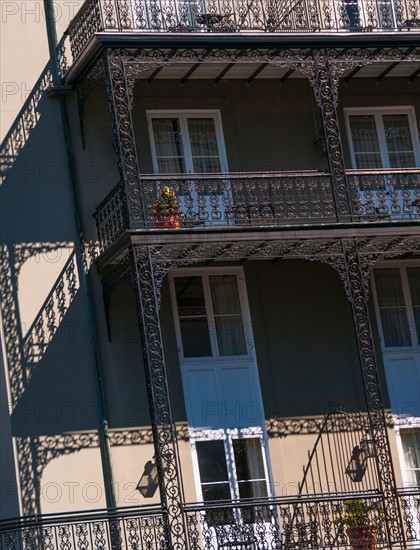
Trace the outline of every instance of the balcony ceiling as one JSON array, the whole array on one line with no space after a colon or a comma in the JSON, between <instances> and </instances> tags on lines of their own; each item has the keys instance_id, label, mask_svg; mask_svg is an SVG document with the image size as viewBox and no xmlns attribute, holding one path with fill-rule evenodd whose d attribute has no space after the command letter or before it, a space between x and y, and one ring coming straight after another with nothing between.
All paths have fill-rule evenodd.
<instances>
[{"instance_id":1,"label":"balcony ceiling","mask_svg":"<svg viewBox=\"0 0 420 550\"><path fill-rule=\"evenodd\" d=\"M243 79L247 80L268 79L303 78L302 74L297 71L292 72L287 68L283 68L268 64L246 63L236 63L230 67L226 64L222 64L211 62L194 65L187 63L176 63L162 67L157 72L155 67L143 72L138 78L147 80L174 79L185 80L200 79L207 79L219 81L229 79ZM357 73L353 74L350 78L375 78L379 80L383 78L406 77L420 78L417 74L420 68L420 62L410 62L390 63L386 62L369 64L361 68ZM355 71L350 70L342 76L348 76Z\"/></svg>"}]
</instances>

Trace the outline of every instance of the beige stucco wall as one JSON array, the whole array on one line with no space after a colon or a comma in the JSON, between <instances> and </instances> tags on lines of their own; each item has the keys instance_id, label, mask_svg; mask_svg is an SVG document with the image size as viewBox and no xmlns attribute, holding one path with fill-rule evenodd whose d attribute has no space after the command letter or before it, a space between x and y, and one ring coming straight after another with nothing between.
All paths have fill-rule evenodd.
<instances>
[{"instance_id":1,"label":"beige stucco wall","mask_svg":"<svg viewBox=\"0 0 420 550\"><path fill-rule=\"evenodd\" d=\"M44 4L43 0L27 0L23 1L3 0L0 4L1 15L0 22L0 59L1 71L0 76L1 96L0 142L8 131L20 109L30 93L32 88L48 61L49 55L45 19ZM82 0L56 0L52 2L56 21L58 39L62 36L70 21L82 4Z\"/></svg>"}]
</instances>

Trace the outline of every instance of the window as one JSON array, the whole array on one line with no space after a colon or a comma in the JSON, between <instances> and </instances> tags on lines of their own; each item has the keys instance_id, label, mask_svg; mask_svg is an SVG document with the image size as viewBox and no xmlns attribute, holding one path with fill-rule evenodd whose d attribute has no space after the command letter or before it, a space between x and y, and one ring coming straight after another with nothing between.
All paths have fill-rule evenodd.
<instances>
[{"instance_id":1,"label":"window","mask_svg":"<svg viewBox=\"0 0 420 550\"><path fill-rule=\"evenodd\" d=\"M382 344L384 348L407 348L419 346L420 338L420 267L409 266L407 267L395 267L379 268L375 270L374 280L376 293L376 302L380 327L382 335Z\"/></svg>"},{"instance_id":2,"label":"window","mask_svg":"<svg viewBox=\"0 0 420 550\"><path fill-rule=\"evenodd\" d=\"M148 112L149 131L154 170L158 174L188 174L195 173L202 174L227 172L227 164L220 115L218 111L195 111L176 112L163 111L159 112ZM170 184L180 201L180 209L189 223L196 222L202 225L217 225L225 223L226 216L225 205L226 201L230 201L231 193L229 180L218 177L172 180ZM159 194L159 182L156 182L155 194Z\"/></svg>"},{"instance_id":3,"label":"window","mask_svg":"<svg viewBox=\"0 0 420 550\"><path fill-rule=\"evenodd\" d=\"M238 285L238 279L236 273L226 273L222 274L213 274L178 276L173 277L180 346L180 351L184 358L246 356L247 352L241 302Z\"/></svg>"},{"instance_id":4,"label":"window","mask_svg":"<svg viewBox=\"0 0 420 550\"><path fill-rule=\"evenodd\" d=\"M214 173L227 171L227 167L220 116L219 112L213 111L185 112L148 112L150 138L155 172L163 174L186 173Z\"/></svg>"},{"instance_id":5,"label":"window","mask_svg":"<svg viewBox=\"0 0 420 550\"><path fill-rule=\"evenodd\" d=\"M419 162L419 149L414 112L410 106L405 108L363 109L346 109L346 122L353 168L362 169L389 168L400 168L415 167Z\"/></svg>"},{"instance_id":6,"label":"window","mask_svg":"<svg viewBox=\"0 0 420 550\"><path fill-rule=\"evenodd\" d=\"M223 440L215 440L199 441L195 442L203 501L258 498L268 496L267 478L262 449L262 437L248 437L240 438L228 434Z\"/></svg>"},{"instance_id":7,"label":"window","mask_svg":"<svg viewBox=\"0 0 420 550\"><path fill-rule=\"evenodd\" d=\"M416 486L420 486L420 430L416 429L403 429L400 431L404 460L405 476L406 482Z\"/></svg>"}]
</instances>

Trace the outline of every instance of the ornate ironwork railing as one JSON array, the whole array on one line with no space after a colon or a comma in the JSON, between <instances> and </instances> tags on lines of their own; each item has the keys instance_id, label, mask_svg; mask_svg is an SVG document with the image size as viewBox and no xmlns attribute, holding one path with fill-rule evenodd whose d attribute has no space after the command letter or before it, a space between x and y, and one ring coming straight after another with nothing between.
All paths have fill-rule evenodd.
<instances>
[{"instance_id":1,"label":"ornate ironwork railing","mask_svg":"<svg viewBox=\"0 0 420 550\"><path fill-rule=\"evenodd\" d=\"M420 215L420 169L404 169L394 170L360 171L347 171L347 178L351 196L353 216L355 220L386 220L419 219Z\"/></svg>"},{"instance_id":2,"label":"ornate ironwork railing","mask_svg":"<svg viewBox=\"0 0 420 550\"><path fill-rule=\"evenodd\" d=\"M32 517L0 522L0 550L7 550L63 550L97 549L106 550L144 550L154 549L165 550L169 548L166 525L160 507L150 507L92 511L75 514L57 514Z\"/></svg>"},{"instance_id":3,"label":"ornate ironwork railing","mask_svg":"<svg viewBox=\"0 0 420 550\"><path fill-rule=\"evenodd\" d=\"M329 0L86 0L69 27L68 31L73 60L79 56L96 32L130 32L134 31L151 32L225 32L258 31L281 33L300 32L343 32L408 30L420 27L420 4L419 0Z\"/></svg>"},{"instance_id":4,"label":"ornate ironwork railing","mask_svg":"<svg viewBox=\"0 0 420 550\"><path fill-rule=\"evenodd\" d=\"M420 489L415 489L402 491L398 498L403 514L403 526L404 540L394 540L392 536L393 528L387 529L381 494L369 493L355 493L305 496L236 503L210 503L186 507L188 538L191 548L199 548L203 550L227 549L232 550L281 550L351 548L398 548L417 547L420 540ZM353 520L358 522L357 527L350 525Z\"/></svg>"},{"instance_id":5,"label":"ornate ironwork railing","mask_svg":"<svg viewBox=\"0 0 420 550\"><path fill-rule=\"evenodd\" d=\"M97 228L98 238L100 245L100 250L103 251L115 241L117 237L130 227L126 214L122 191L120 185L117 185L98 207L95 212L95 216Z\"/></svg>"},{"instance_id":6,"label":"ornate ironwork railing","mask_svg":"<svg viewBox=\"0 0 420 550\"><path fill-rule=\"evenodd\" d=\"M309 550L333 548L350 549L353 544L361 548L418 548L420 544L420 487L399 490L398 498L402 516L404 540L394 540L392 536L393 528L387 529L384 517L382 496L375 492L344 493L257 499L251 499L239 502L219 502L184 505L187 550ZM75 514L63 514L47 515L0 522L0 550L36 550L46 548L50 550L78 550L82 548L108 550L168 550L170 546L167 527L162 511L158 506L109 510L88 511ZM347 524L351 513L359 515L359 529L349 529Z\"/></svg>"},{"instance_id":7,"label":"ornate ironwork railing","mask_svg":"<svg viewBox=\"0 0 420 550\"><path fill-rule=\"evenodd\" d=\"M143 201L142 216L125 214L125 203L120 186L116 187L99 206L95 213L100 250L104 252L125 230L160 229L168 228L179 229L239 228L261 226L330 224L338 221L335 211L331 179L328 173L316 171L305 172L208 174L160 176L140 176L140 187L136 193ZM349 199L349 216L344 221L363 223L374 222L407 221L420 219L420 169L402 169L400 170L348 171ZM166 203L162 200L166 189L173 197L173 202Z\"/></svg>"},{"instance_id":8,"label":"ornate ironwork railing","mask_svg":"<svg viewBox=\"0 0 420 550\"><path fill-rule=\"evenodd\" d=\"M139 192L143 199L143 222L127 218L127 224L123 225L124 217L122 210L123 201L120 187L115 188L96 210L95 215L101 251L105 250L125 229L180 228L194 229L203 228L238 227L260 225L273 225L285 223L316 223L336 221L330 176L324 172L313 171L296 173L269 173L247 174L242 173L159 176L142 176L140 180L140 188ZM162 199L166 191L174 195L174 203L168 207Z\"/></svg>"}]
</instances>

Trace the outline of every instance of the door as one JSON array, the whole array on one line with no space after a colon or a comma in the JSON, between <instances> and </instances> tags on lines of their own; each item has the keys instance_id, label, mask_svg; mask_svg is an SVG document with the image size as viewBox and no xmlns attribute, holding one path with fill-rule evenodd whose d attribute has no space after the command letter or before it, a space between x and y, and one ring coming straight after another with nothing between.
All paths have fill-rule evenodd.
<instances>
[{"instance_id":1,"label":"door","mask_svg":"<svg viewBox=\"0 0 420 550\"><path fill-rule=\"evenodd\" d=\"M406 487L420 484L420 313L420 264L416 261L388 261L375 269L373 280L374 299L389 395L397 436L403 480Z\"/></svg>"},{"instance_id":2,"label":"door","mask_svg":"<svg viewBox=\"0 0 420 550\"><path fill-rule=\"evenodd\" d=\"M207 225L225 224L226 214L225 205L230 199L230 185L228 180L221 178L219 174L228 170L227 165L220 113L216 111L162 111L148 113L149 133L153 159L154 171L160 174L203 174L203 178L175 179L161 180L155 193L160 193L162 186L172 186L179 201L183 222ZM209 175L213 173L219 175L213 178Z\"/></svg>"},{"instance_id":3,"label":"door","mask_svg":"<svg viewBox=\"0 0 420 550\"><path fill-rule=\"evenodd\" d=\"M392 411L408 424L420 423L420 265L416 262L388 262L385 266L376 268L374 272L373 283L376 312Z\"/></svg>"},{"instance_id":4,"label":"door","mask_svg":"<svg viewBox=\"0 0 420 550\"><path fill-rule=\"evenodd\" d=\"M270 469L266 441L265 420L246 292L245 280L242 268L227 267L222 269L194 268L171 272L170 284L179 355L194 464L198 500L206 502L211 501L252 499L271 496ZM208 529L214 528L211 535L231 539L244 536L243 526L267 520L256 507L233 507L225 506L216 511L206 512L204 520Z\"/></svg>"}]
</instances>

